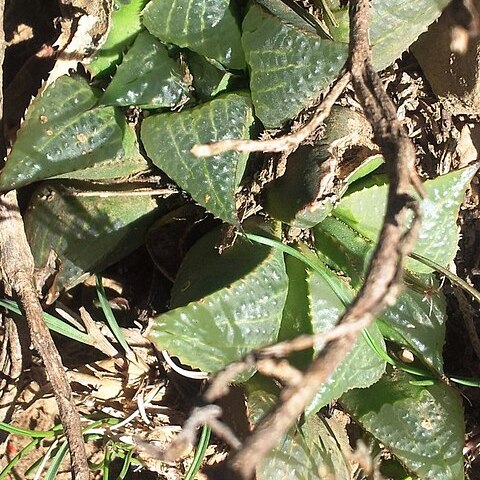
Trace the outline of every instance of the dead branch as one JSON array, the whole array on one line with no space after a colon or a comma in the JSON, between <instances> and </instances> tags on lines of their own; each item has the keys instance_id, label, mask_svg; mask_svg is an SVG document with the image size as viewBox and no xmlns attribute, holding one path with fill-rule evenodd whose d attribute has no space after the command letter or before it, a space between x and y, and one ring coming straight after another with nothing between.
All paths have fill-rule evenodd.
<instances>
[{"instance_id":1,"label":"dead branch","mask_svg":"<svg viewBox=\"0 0 480 480\"><path fill-rule=\"evenodd\" d=\"M323 100L317 108L309 121L301 128L295 132L276 138L269 140L241 140L237 139L225 140L209 144L197 144L192 147L191 152L194 156L201 157L207 157L216 155L233 150L244 153L259 152L281 152L292 153L303 142L315 133L329 115L332 107L337 99L342 93L350 81L350 72L343 69L339 76L330 89Z\"/></svg>"},{"instance_id":2,"label":"dead branch","mask_svg":"<svg viewBox=\"0 0 480 480\"><path fill-rule=\"evenodd\" d=\"M231 364L221 371L212 379L211 383L203 396L203 401L208 404L214 402L228 393L229 385L241 374L252 368L258 367L258 363L266 359L279 359L288 357L290 354L315 347L318 352L327 344L344 336L349 336L354 332L360 332L370 324L361 319L346 325L342 324L338 325L328 332L309 335L301 335L293 339L284 341L252 351L239 361Z\"/></svg>"},{"instance_id":3,"label":"dead branch","mask_svg":"<svg viewBox=\"0 0 480 480\"><path fill-rule=\"evenodd\" d=\"M76 409L71 388L69 384L59 355L49 331L44 322L42 309L36 293L33 279L34 267L34 261L26 237L15 191L11 191L6 194L0 196L0 269L5 283L9 285L18 296L26 317L33 346L41 356L51 383L58 404L60 416L70 448L73 478L77 480L89 480L89 471L79 414ZM3 79L4 34L3 27L4 0L0 0L0 19L2 26L0 30L0 78ZM0 93L0 115L3 117L3 94ZM3 92L3 82L0 80L0 92ZM2 157L6 154L3 150Z\"/></svg>"},{"instance_id":4,"label":"dead branch","mask_svg":"<svg viewBox=\"0 0 480 480\"><path fill-rule=\"evenodd\" d=\"M22 348L22 338L16 324L13 319L8 316L4 316L3 321L4 330L3 334L2 343L0 347L0 370L3 378L0 378L0 421L5 422L9 421L13 412L13 408L15 400L18 394L18 387L23 371L24 364ZM0 447L0 456L4 453L5 444Z\"/></svg>"},{"instance_id":5,"label":"dead branch","mask_svg":"<svg viewBox=\"0 0 480 480\"><path fill-rule=\"evenodd\" d=\"M89 480L89 471L79 414L75 405L71 388L65 373L61 359L48 329L44 322L42 308L38 299L33 280L34 262L26 237L23 225L23 221L19 210L15 191L11 191L0 197L0 266L4 280L18 296L27 321L33 346L39 353L43 361L57 401L60 416L69 445L72 466L73 478L77 480Z\"/></svg>"},{"instance_id":6,"label":"dead branch","mask_svg":"<svg viewBox=\"0 0 480 480\"><path fill-rule=\"evenodd\" d=\"M370 47L368 40L368 16L371 0L350 0L350 52L348 65L355 91L367 117L373 128L375 141L381 149L389 171L390 182L386 214L378 243L363 285L359 293L340 320L339 324L347 326L360 321L370 324L385 306L393 304L400 289L404 258L411 249L419 227L419 215L418 204L411 195L412 185L421 192L421 186L415 172L415 150L410 140L396 117L395 107L385 91L379 77L372 66ZM311 364L298 384L282 390L279 405L259 423L251 436L247 438L241 449L230 456L222 469L220 478L250 479L264 456L292 426L321 386L330 376L354 346L360 333L357 329L329 343ZM410 230L407 225L407 213L410 209L415 214Z\"/></svg>"}]
</instances>

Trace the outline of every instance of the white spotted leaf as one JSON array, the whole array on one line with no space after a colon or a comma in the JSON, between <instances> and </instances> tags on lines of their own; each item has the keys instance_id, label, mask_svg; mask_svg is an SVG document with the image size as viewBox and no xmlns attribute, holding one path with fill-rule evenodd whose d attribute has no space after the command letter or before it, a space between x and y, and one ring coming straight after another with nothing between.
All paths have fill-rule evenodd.
<instances>
[{"instance_id":1,"label":"white spotted leaf","mask_svg":"<svg viewBox=\"0 0 480 480\"><path fill-rule=\"evenodd\" d=\"M217 247L222 237L222 229L217 229L203 237L190 249L180 268L172 291L171 310L152 319L146 334L158 348L178 357L183 364L209 372L219 371L231 362L238 360L253 349L273 343L277 340L283 308L287 291L287 280L282 251L251 243L243 237L237 238L235 244L220 254ZM270 226L252 217L243 227L248 231L260 232L271 237L274 232Z\"/></svg>"},{"instance_id":2,"label":"white spotted leaf","mask_svg":"<svg viewBox=\"0 0 480 480\"><path fill-rule=\"evenodd\" d=\"M229 223L238 224L235 202L235 192L239 184L245 168L248 155L230 152L212 157L198 158L189 153L194 144L206 143L229 138L247 138L253 119L251 103L248 93L240 92L223 95L197 107L177 113L167 113L150 116L143 121L141 132L141 138L147 153L154 163L182 188L190 194L193 199L217 217Z\"/></svg>"}]
</instances>

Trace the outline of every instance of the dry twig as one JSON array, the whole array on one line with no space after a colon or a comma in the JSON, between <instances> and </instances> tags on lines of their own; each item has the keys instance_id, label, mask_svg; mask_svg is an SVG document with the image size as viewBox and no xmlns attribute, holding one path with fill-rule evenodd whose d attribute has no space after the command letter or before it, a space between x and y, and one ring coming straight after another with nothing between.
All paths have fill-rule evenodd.
<instances>
[{"instance_id":1,"label":"dry twig","mask_svg":"<svg viewBox=\"0 0 480 480\"><path fill-rule=\"evenodd\" d=\"M347 326L360 321L370 324L384 307L394 302L401 285L403 260L412 247L419 225L419 213L417 203L411 195L412 185L421 193L421 185L415 172L415 150L405 131L397 119L394 105L386 93L380 79L372 66L370 47L368 40L368 16L371 0L350 0L350 53L348 65L354 89L367 117L373 128L375 141L380 146L389 171L390 185L384 222L378 243L363 285L358 295L340 320L340 325ZM360 332L356 329L328 344L312 363L298 383L282 391L279 405L259 423L251 436L247 438L241 449L231 455L222 469L220 478L240 479L250 479L264 456L288 430L304 410L320 387L331 375L354 346ZM407 227L407 213L410 209L415 213L411 228Z\"/></svg>"},{"instance_id":2,"label":"dry twig","mask_svg":"<svg viewBox=\"0 0 480 480\"><path fill-rule=\"evenodd\" d=\"M316 109L310 120L301 128L295 132L276 138L269 140L241 140L237 139L225 140L209 144L198 144L193 146L191 150L192 154L198 157L207 157L233 150L244 153L259 152L284 152L289 153L294 151L299 145L310 137L322 124L329 115L332 108L335 102L342 93L350 81L350 73L343 69L338 78L334 83L319 106Z\"/></svg>"},{"instance_id":3,"label":"dry twig","mask_svg":"<svg viewBox=\"0 0 480 480\"><path fill-rule=\"evenodd\" d=\"M88 480L89 472L79 414L74 403L72 391L67 378L58 352L49 331L44 322L42 308L38 299L33 280L34 262L24 231L22 218L20 214L15 190L0 196L0 266L4 282L8 283L12 289L18 296L28 324L32 343L42 358L58 404L60 417L65 429L65 433L69 444L72 466L73 478L77 480Z\"/></svg>"},{"instance_id":4,"label":"dry twig","mask_svg":"<svg viewBox=\"0 0 480 480\"><path fill-rule=\"evenodd\" d=\"M36 293L33 279L34 267L34 261L26 237L15 191L11 191L0 196L0 269L5 283L9 285L18 296L26 317L29 328L32 344L41 356L46 368L58 405L61 420L64 426L70 449L73 477L77 480L89 480L89 472L79 414L76 409L71 388L69 384L59 355L49 331L44 322L42 309ZM2 26L1 31L0 79L3 78L3 53L4 43ZM0 0L0 20L3 26L4 1ZM0 96L0 111L3 115L3 96ZM4 83L0 81L0 93Z\"/></svg>"}]
</instances>

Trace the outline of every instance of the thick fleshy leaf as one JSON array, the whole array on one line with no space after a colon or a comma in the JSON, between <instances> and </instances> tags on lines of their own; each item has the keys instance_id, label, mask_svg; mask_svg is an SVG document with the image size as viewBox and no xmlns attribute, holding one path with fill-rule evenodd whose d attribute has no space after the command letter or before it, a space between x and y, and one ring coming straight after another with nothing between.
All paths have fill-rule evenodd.
<instances>
[{"instance_id":1,"label":"thick fleshy leaf","mask_svg":"<svg viewBox=\"0 0 480 480\"><path fill-rule=\"evenodd\" d=\"M344 222L330 215L313 229L315 247L322 260L337 272L348 276L353 287L357 289L361 286L371 256L373 252L374 246L373 242L367 240L351 227Z\"/></svg>"},{"instance_id":2,"label":"thick fleshy leaf","mask_svg":"<svg viewBox=\"0 0 480 480\"><path fill-rule=\"evenodd\" d=\"M306 271L305 265L295 258L287 258L286 262L289 279L289 291L283 314L281 334L282 339L292 338L304 333L325 333L332 329L345 309L346 303L353 299L355 293L347 284L334 273L325 268L323 278L318 272ZM352 351L324 385L320 388L311 404L307 407L307 413L314 413L330 402L338 398L345 392L353 388L370 386L381 377L385 369L385 362L375 354L362 335ZM375 324L369 328L370 335L380 348L385 348L383 337ZM297 364L303 365L307 364L306 352L302 355L295 358Z\"/></svg>"},{"instance_id":3,"label":"thick fleshy leaf","mask_svg":"<svg viewBox=\"0 0 480 480\"><path fill-rule=\"evenodd\" d=\"M313 334L313 329L311 315L310 303L308 300L308 287L306 267L304 263L288 255L285 258L286 271L289 279L288 292L283 313L279 336L279 341L289 340L303 334ZM289 357L289 361L298 368L303 369L309 365L313 357L313 349L309 349L294 353Z\"/></svg>"},{"instance_id":4,"label":"thick fleshy leaf","mask_svg":"<svg viewBox=\"0 0 480 480\"><path fill-rule=\"evenodd\" d=\"M334 39L320 38L313 28L298 16L287 10L280 0L258 0L264 7L253 3L244 20L242 41L247 62L251 71L251 83L252 97L257 115L267 128L275 128L292 118L311 103L319 94L337 75L347 57L348 29L348 16L346 8L338 8L338 3L327 0L339 23L338 27L332 27L330 32ZM402 54L431 23L437 19L449 0L419 0L415 2L408 0L374 0L371 17L370 34L375 66L379 69L383 69Z\"/></svg>"},{"instance_id":5,"label":"thick fleshy leaf","mask_svg":"<svg viewBox=\"0 0 480 480\"><path fill-rule=\"evenodd\" d=\"M191 195L193 199L217 217L232 224L238 224L234 194L243 174L248 156L234 151L208 158L196 158L190 152L193 145L231 138L247 138L253 119L252 109L249 94L242 92L224 95L193 109L177 113L168 113L151 116L144 120L141 131L141 138L147 153L154 163L179 185Z\"/></svg>"},{"instance_id":6,"label":"thick fleshy leaf","mask_svg":"<svg viewBox=\"0 0 480 480\"><path fill-rule=\"evenodd\" d=\"M416 283L420 288L416 287L417 291L410 287L406 288L399 297L395 305L386 309L383 313L378 324L384 336L412 351L419 359L439 373L443 374L443 349L445 341L446 325L447 319L445 297L441 290L437 290L438 284L433 275L422 275L422 279L416 279Z\"/></svg>"},{"instance_id":7,"label":"thick fleshy leaf","mask_svg":"<svg viewBox=\"0 0 480 480\"><path fill-rule=\"evenodd\" d=\"M373 61L376 68L380 70L385 68L402 54L421 34L427 30L428 26L437 20L443 10L448 4L450 0L420 0L416 2L410 2L406 0L373 0L370 24L370 33ZM331 34L335 41L348 43L349 28L348 7L339 7L339 2L335 0L321 0L328 4L337 21L337 25L333 25L327 21Z\"/></svg>"},{"instance_id":8,"label":"thick fleshy leaf","mask_svg":"<svg viewBox=\"0 0 480 480\"><path fill-rule=\"evenodd\" d=\"M284 22L259 5L253 3L244 19L242 41L247 62L250 68L250 85L256 114L267 128L278 127L296 115L310 102L319 95L320 91L337 75L345 60L348 48L343 44L320 38L315 31L304 31Z\"/></svg>"},{"instance_id":9,"label":"thick fleshy leaf","mask_svg":"<svg viewBox=\"0 0 480 480\"><path fill-rule=\"evenodd\" d=\"M422 479L435 480L463 480L464 421L462 404L459 394L452 388L440 382L428 387L411 384L416 378L406 373L396 370L383 378L374 385L364 390L360 389L349 392L342 397L341 402L350 414L368 431L384 445L412 472Z\"/></svg>"},{"instance_id":10,"label":"thick fleshy leaf","mask_svg":"<svg viewBox=\"0 0 480 480\"><path fill-rule=\"evenodd\" d=\"M77 76L72 77L64 76L58 79L33 101L28 110L26 117L0 177L0 190L10 190L40 180L83 169L98 163L116 161L123 156L123 141L127 127L124 117L112 107L94 107L97 102L96 94L85 79Z\"/></svg>"},{"instance_id":11,"label":"thick fleshy leaf","mask_svg":"<svg viewBox=\"0 0 480 480\"><path fill-rule=\"evenodd\" d=\"M174 107L188 91L188 87L182 79L182 73L180 65L175 59L170 57L167 47L147 32L141 32L137 37L133 45L128 51L101 99L101 103L108 105L121 106L135 105L144 108Z\"/></svg>"},{"instance_id":12,"label":"thick fleshy leaf","mask_svg":"<svg viewBox=\"0 0 480 480\"><path fill-rule=\"evenodd\" d=\"M360 336L354 348L332 375L322 386L307 409L307 413L313 413L332 401L337 399L345 392L353 388L363 388L372 385L381 377L385 370L385 361L378 356L368 344L364 337ZM311 319L314 333L326 332L333 329L346 307L343 298L353 300L354 294L350 287L340 278L326 270L329 275L328 282L316 272L312 272L308 278ZM383 338L376 323L368 328L370 336L379 348L385 349Z\"/></svg>"},{"instance_id":13,"label":"thick fleshy leaf","mask_svg":"<svg viewBox=\"0 0 480 480\"><path fill-rule=\"evenodd\" d=\"M278 250L251 243L243 238L237 238L235 244L220 254L217 247L222 238L222 229L217 229L205 236L189 251L178 273L172 292L171 305L174 309L151 320L146 334L160 350L165 349L179 358L182 363L207 371L218 371L230 363L241 358L253 349L276 341L287 290L287 280L282 253ZM247 231L252 230L271 237L272 229L252 218L244 227Z\"/></svg>"},{"instance_id":14,"label":"thick fleshy leaf","mask_svg":"<svg viewBox=\"0 0 480 480\"><path fill-rule=\"evenodd\" d=\"M118 179L122 181L138 173L148 170L150 166L145 158L140 152L136 133L134 127L127 125L124 132L121 147L114 158L95 163L85 168L52 177L56 178L86 180L96 180L101 181Z\"/></svg>"},{"instance_id":15,"label":"thick fleshy leaf","mask_svg":"<svg viewBox=\"0 0 480 480\"><path fill-rule=\"evenodd\" d=\"M396 343L405 347L414 353L416 357L439 373L443 373L442 351L445 340L445 329L446 315L444 294L436 289L438 284L432 275L413 275L409 273L406 276L406 287L400 295L395 305L388 308L382 314L377 323L383 335ZM375 245L361 236L357 232L340 220L330 216L314 229L315 245L322 258L334 269L349 277L357 290L362 283L367 266Z\"/></svg>"},{"instance_id":16,"label":"thick fleshy leaf","mask_svg":"<svg viewBox=\"0 0 480 480\"><path fill-rule=\"evenodd\" d=\"M294 480L310 480L331 478L346 479L351 478L352 473L346 457L350 452L347 445L344 451L339 440L335 435L334 431L324 418L315 415L309 417L299 425L292 428L284 437L280 439L276 447L266 455L256 472L256 479L261 480L270 480L274 478L288 478ZM248 410L250 421L256 424L278 401L279 391L273 383L256 375L246 383Z\"/></svg>"},{"instance_id":17,"label":"thick fleshy leaf","mask_svg":"<svg viewBox=\"0 0 480 480\"><path fill-rule=\"evenodd\" d=\"M204 57L193 52L189 52L187 58L189 70L193 76L193 84L196 97L203 101L209 100L213 97L227 89L230 81L235 77L230 73L225 70L218 68Z\"/></svg>"},{"instance_id":18,"label":"thick fleshy leaf","mask_svg":"<svg viewBox=\"0 0 480 480\"><path fill-rule=\"evenodd\" d=\"M414 251L430 259L443 266L448 264L455 256L458 246L458 231L456 223L459 209L464 197L465 191L478 168L477 164L447 174L425 182L424 187L428 196L421 202L422 222L421 229L415 246ZM344 197L334 210L334 215L346 222L362 235L371 240L376 241L380 231L386 206L386 200L388 187L385 183L381 184L376 183L359 189ZM412 259L408 259L406 264L407 268L420 273L431 273L431 269Z\"/></svg>"},{"instance_id":19,"label":"thick fleshy leaf","mask_svg":"<svg viewBox=\"0 0 480 480\"><path fill-rule=\"evenodd\" d=\"M60 260L60 268L50 292L54 298L60 290L71 288L80 282L92 272L98 271L112 264L142 244L144 233L154 220L155 216L170 208L175 199L165 199L160 205L156 196L129 196L123 185L112 191L98 190L87 191L88 196L83 195L84 191L74 190L56 182L40 186L35 192L25 213L25 229L37 267L45 267L52 249Z\"/></svg>"},{"instance_id":20,"label":"thick fleshy leaf","mask_svg":"<svg viewBox=\"0 0 480 480\"><path fill-rule=\"evenodd\" d=\"M101 77L109 74L120 61L122 56L125 51L133 42L136 35L140 32L141 28L140 12L142 11L148 0L113 0L113 8L110 21L110 28L105 42L96 52L91 62L87 67L93 76Z\"/></svg>"},{"instance_id":21,"label":"thick fleshy leaf","mask_svg":"<svg viewBox=\"0 0 480 480\"><path fill-rule=\"evenodd\" d=\"M230 0L177 0L173 2L169 0L152 0L145 9L143 15L143 23L150 32L164 42L174 44L183 48L187 48L200 54L216 60L228 68L241 69L245 68L245 60L241 45L240 30L234 14L234 2Z\"/></svg>"}]
</instances>

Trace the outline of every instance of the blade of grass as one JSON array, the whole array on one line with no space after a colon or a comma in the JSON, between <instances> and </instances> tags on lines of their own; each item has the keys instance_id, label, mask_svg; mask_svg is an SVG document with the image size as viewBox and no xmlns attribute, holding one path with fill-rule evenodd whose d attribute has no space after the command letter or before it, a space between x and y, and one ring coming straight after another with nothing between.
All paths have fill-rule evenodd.
<instances>
[{"instance_id":1,"label":"blade of grass","mask_svg":"<svg viewBox=\"0 0 480 480\"><path fill-rule=\"evenodd\" d=\"M0 422L0 429L11 434L30 437L31 438L51 438L57 435L62 433L62 425L57 425L48 431L36 431L25 429L18 427L2 422Z\"/></svg>"},{"instance_id":2,"label":"blade of grass","mask_svg":"<svg viewBox=\"0 0 480 480\"><path fill-rule=\"evenodd\" d=\"M479 292L465 281L449 270L424 256L420 255L415 252L410 253L410 257L431 268L435 270L446 277L455 285L461 288L466 292L472 296L480 304L480 292Z\"/></svg>"},{"instance_id":3,"label":"blade of grass","mask_svg":"<svg viewBox=\"0 0 480 480\"><path fill-rule=\"evenodd\" d=\"M458 384L474 387L480 387L480 379L473 379L461 377L449 377L450 380Z\"/></svg>"},{"instance_id":4,"label":"blade of grass","mask_svg":"<svg viewBox=\"0 0 480 480\"><path fill-rule=\"evenodd\" d=\"M122 468L117 478L117 480L124 480L124 479L128 472L131 464L132 462L132 458L134 450L133 446L132 448L129 448L123 462Z\"/></svg>"},{"instance_id":5,"label":"blade of grass","mask_svg":"<svg viewBox=\"0 0 480 480\"><path fill-rule=\"evenodd\" d=\"M97 295L103 312L109 326L113 334L118 342L122 347L124 349L125 353L134 356L134 354L127 342L117 322L113 312L106 296L102 281L102 277L98 274L96 277L96 283Z\"/></svg>"},{"instance_id":6,"label":"blade of grass","mask_svg":"<svg viewBox=\"0 0 480 480\"><path fill-rule=\"evenodd\" d=\"M31 450L35 448L40 441L40 438L36 438L29 443L19 452L15 456L5 467L0 473L0 480L4 480L10 472L20 460L26 456Z\"/></svg>"},{"instance_id":7,"label":"blade of grass","mask_svg":"<svg viewBox=\"0 0 480 480\"><path fill-rule=\"evenodd\" d=\"M112 451L110 443L107 443L105 447L105 452L102 471L103 473L103 478L105 479L109 479L110 472L110 468L112 456Z\"/></svg>"},{"instance_id":8,"label":"blade of grass","mask_svg":"<svg viewBox=\"0 0 480 480\"><path fill-rule=\"evenodd\" d=\"M94 342L89 335L76 329L70 325L54 316L44 312L43 316L46 324L49 329L73 340L87 345L94 346ZM9 311L18 315L23 316L23 315L17 303L13 301L5 299L0 299L0 306L3 307Z\"/></svg>"},{"instance_id":9,"label":"blade of grass","mask_svg":"<svg viewBox=\"0 0 480 480\"><path fill-rule=\"evenodd\" d=\"M184 478L184 480L194 480L200 468L205 456L205 454L209 444L211 433L211 429L208 425L204 425L202 429L201 435L199 441L193 460L188 469Z\"/></svg>"},{"instance_id":10,"label":"blade of grass","mask_svg":"<svg viewBox=\"0 0 480 480\"><path fill-rule=\"evenodd\" d=\"M45 475L44 480L54 480L58 473L61 464L67 453L68 449L68 443L65 441L60 444L56 453L53 458L50 466Z\"/></svg>"}]
</instances>

